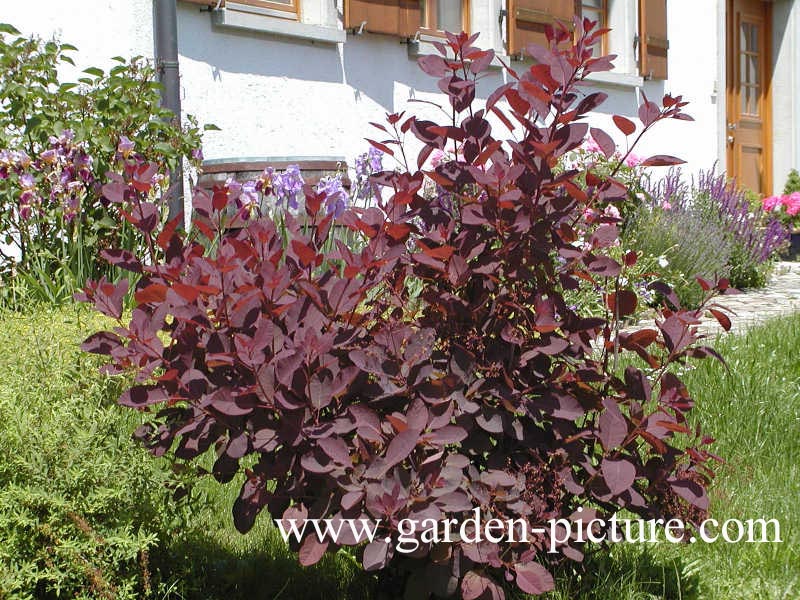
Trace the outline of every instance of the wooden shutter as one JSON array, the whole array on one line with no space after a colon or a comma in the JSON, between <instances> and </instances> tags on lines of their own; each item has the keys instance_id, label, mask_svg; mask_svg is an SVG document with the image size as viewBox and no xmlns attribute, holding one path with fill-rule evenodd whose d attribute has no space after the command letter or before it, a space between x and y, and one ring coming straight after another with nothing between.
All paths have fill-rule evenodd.
<instances>
[{"instance_id":1,"label":"wooden shutter","mask_svg":"<svg viewBox=\"0 0 800 600\"><path fill-rule=\"evenodd\" d=\"M364 31L407 37L412 37L421 26L421 13L420 0L345 0L344 9L344 29L359 29L364 22Z\"/></svg>"},{"instance_id":2,"label":"wooden shutter","mask_svg":"<svg viewBox=\"0 0 800 600\"><path fill-rule=\"evenodd\" d=\"M639 7L640 66L641 75L649 79L667 79L668 73L668 52L669 44L667 34L667 17L666 0L640 0Z\"/></svg>"},{"instance_id":3,"label":"wooden shutter","mask_svg":"<svg viewBox=\"0 0 800 600\"><path fill-rule=\"evenodd\" d=\"M545 25L553 23L557 19L571 28L575 11L574 0L509 0L508 33L508 54L515 55L522 53L526 44L531 43L546 45L546 38L544 34Z\"/></svg>"}]
</instances>

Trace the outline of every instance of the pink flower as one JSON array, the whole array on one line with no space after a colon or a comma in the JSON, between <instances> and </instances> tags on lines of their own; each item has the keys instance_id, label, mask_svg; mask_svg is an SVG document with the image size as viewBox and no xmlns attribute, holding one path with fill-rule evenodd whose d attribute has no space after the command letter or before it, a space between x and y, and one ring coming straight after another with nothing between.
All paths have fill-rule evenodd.
<instances>
[{"instance_id":1,"label":"pink flower","mask_svg":"<svg viewBox=\"0 0 800 600\"><path fill-rule=\"evenodd\" d=\"M782 197L782 204L786 207L786 211L788 215L792 216L796 216L800 211L800 192L794 192L790 194Z\"/></svg>"},{"instance_id":2,"label":"pink flower","mask_svg":"<svg viewBox=\"0 0 800 600\"><path fill-rule=\"evenodd\" d=\"M763 210L767 211L767 212L775 210L781 203L781 197L777 196L769 196L761 200Z\"/></svg>"},{"instance_id":3,"label":"pink flower","mask_svg":"<svg viewBox=\"0 0 800 600\"><path fill-rule=\"evenodd\" d=\"M435 168L439 166L444 158L445 154L441 149L434 149L430 156L430 161L431 167L435 169Z\"/></svg>"},{"instance_id":4,"label":"pink flower","mask_svg":"<svg viewBox=\"0 0 800 600\"><path fill-rule=\"evenodd\" d=\"M583 144L583 149L590 153L597 153L601 152L601 148L596 142L590 135L586 139Z\"/></svg>"},{"instance_id":5,"label":"pink flower","mask_svg":"<svg viewBox=\"0 0 800 600\"><path fill-rule=\"evenodd\" d=\"M635 167L641 164L644 160L644 158L634 153L631 153L625 158L624 165L628 167Z\"/></svg>"},{"instance_id":6,"label":"pink flower","mask_svg":"<svg viewBox=\"0 0 800 600\"><path fill-rule=\"evenodd\" d=\"M671 204L667 201L666 200L661 203L661 208L664 210L671 210L672 207Z\"/></svg>"},{"instance_id":7,"label":"pink flower","mask_svg":"<svg viewBox=\"0 0 800 600\"><path fill-rule=\"evenodd\" d=\"M583 213L584 217L588 223L594 223L599 214L595 210L590 208L586 208Z\"/></svg>"},{"instance_id":8,"label":"pink flower","mask_svg":"<svg viewBox=\"0 0 800 600\"><path fill-rule=\"evenodd\" d=\"M621 217L620 213L617 207L613 205L609 204L604 211L604 215L616 219L620 219Z\"/></svg>"}]
</instances>

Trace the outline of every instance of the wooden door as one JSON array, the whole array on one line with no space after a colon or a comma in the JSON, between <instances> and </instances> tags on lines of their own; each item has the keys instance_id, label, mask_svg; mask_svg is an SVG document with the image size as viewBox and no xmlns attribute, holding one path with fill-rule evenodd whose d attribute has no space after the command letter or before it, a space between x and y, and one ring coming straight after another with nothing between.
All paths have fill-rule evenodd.
<instances>
[{"instance_id":1,"label":"wooden door","mask_svg":"<svg viewBox=\"0 0 800 600\"><path fill-rule=\"evenodd\" d=\"M771 3L759 0L729 0L727 18L727 173L735 178L740 186L763 195L772 194L771 159L771 101L770 97L771 77L770 36Z\"/></svg>"}]
</instances>

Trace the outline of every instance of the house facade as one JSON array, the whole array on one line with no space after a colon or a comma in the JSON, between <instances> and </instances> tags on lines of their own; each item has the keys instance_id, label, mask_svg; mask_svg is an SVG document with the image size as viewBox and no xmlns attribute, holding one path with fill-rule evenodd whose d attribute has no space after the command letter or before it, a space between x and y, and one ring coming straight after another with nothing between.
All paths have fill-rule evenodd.
<instances>
[{"instance_id":1,"label":"house facade","mask_svg":"<svg viewBox=\"0 0 800 600\"><path fill-rule=\"evenodd\" d=\"M268 162L294 162L319 165L348 162L367 148L364 138L376 135L369 121L382 121L386 113L407 110L435 116L430 106L408 100L442 101L434 80L418 69L416 58L432 51L431 43L444 29L480 32L478 45L495 50L498 56L518 71L526 66L525 43L542 40L544 26L558 19L568 22L576 12L612 28L603 41L603 51L617 55L614 71L590 76L594 88L608 93L608 99L590 119L608 127L612 113L634 117L643 92L653 100L667 93L680 94L691 103L687 108L695 122L662 122L637 152L674 154L686 160L688 172L717 164L749 188L765 195L781 188L790 169L800 167L800 0L387 0L177 0L177 19L181 109L221 128L205 134L204 153L210 169L234 171ZM154 56L156 10L153 0L88 0L68 5L58 0L29 0L24 3L3 3L0 18L27 34L56 35L80 48L75 60L80 67L110 65L110 56ZM478 87L484 97L508 78L503 69L494 68Z\"/></svg>"}]
</instances>

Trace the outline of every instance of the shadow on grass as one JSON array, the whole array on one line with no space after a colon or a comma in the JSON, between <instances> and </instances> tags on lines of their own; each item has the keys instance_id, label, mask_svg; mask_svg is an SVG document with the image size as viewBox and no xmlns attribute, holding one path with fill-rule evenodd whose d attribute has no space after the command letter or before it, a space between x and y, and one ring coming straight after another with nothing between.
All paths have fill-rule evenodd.
<instances>
[{"instance_id":1,"label":"shadow on grass","mask_svg":"<svg viewBox=\"0 0 800 600\"><path fill-rule=\"evenodd\" d=\"M668 557L656 554L647 546L630 545L623 547L612 547L611 551L598 551L579 565L566 564L556 571L556 590L546 597L550 600L662 600L697 600L700 596L700 569L698 561L688 562L678 556Z\"/></svg>"},{"instance_id":2,"label":"shadow on grass","mask_svg":"<svg viewBox=\"0 0 800 600\"><path fill-rule=\"evenodd\" d=\"M375 578L363 572L359 564L343 552L325 555L321 561L312 567L304 567L299 564L296 556L284 546L281 540L263 539L259 542L249 543L243 548L234 548L212 535L195 534L190 538L172 545L167 556L155 557L155 562L163 561L161 571L167 580L176 582L164 598L174 600L244 600L326 600L336 598L347 600L365 599L376 597L377 582Z\"/></svg>"},{"instance_id":3,"label":"shadow on grass","mask_svg":"<svg viewBox=\"0 0 800 600\"><path fill-rule=\"evenodd\" d=\"M343 552L327 555L316 566L305 568L298 564L296 556L285 548L281 540L268 536L246 548L232 548L209 535L197 535L172 547L164 560L175 566L168 578L180 582L160 598L176 600L237 600L241 599L276 600L397 600L403 597L403 581L398 578L390 580L364 572L356 560ZM580 565L566 564L556 571L556 590L545 596L549 600L694 600L699 598L700 577L697 563L656 555L646 547L629 546L596 553ZM507 598L518 600L527 597L508 589Z\"/></svg>"}]
</instances>

